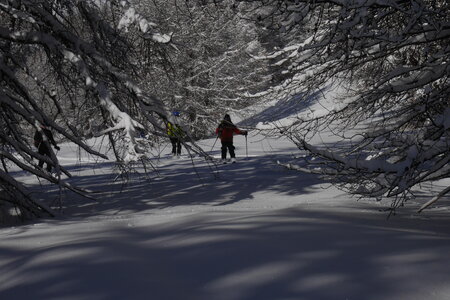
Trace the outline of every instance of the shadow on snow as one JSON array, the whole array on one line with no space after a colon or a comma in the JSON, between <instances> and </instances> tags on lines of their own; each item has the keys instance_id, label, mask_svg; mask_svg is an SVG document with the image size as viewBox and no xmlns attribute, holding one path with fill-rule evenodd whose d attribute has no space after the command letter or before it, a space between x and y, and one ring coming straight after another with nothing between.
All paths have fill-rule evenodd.
<instances>
[{"instance_id":1,"label":"shadow on snow","mask_svg":"<svg viewBox=\"0 0 450 300\"><path fill-rule=\"evenodd\" d=\"M374 214L337 213L297 208L291 209L249 215L237 212L225 214L218 212L177 219L173 222L154 225L117 223L106 231L86 223L85 235L81 232L76 236L68 230L62 241L49 246L41 245L34 248L7 248L0 246L0 257L7 258L1 268L8 279L0 283L0 295L2 299L54 299L69 295L71 299L239 299L243 300L258 299L363 299L367 300L392 299L447 299L450 259L450 241L447 227L437 228L424 223L418 230L412 220L398 218L387 225L385 220ZM14 277L24 279L14 285ZM435 295L428 294L431 289Z\"/></svg>"},{"instance_id":2,"label":"shadow on snow","mask_svg":"<svg viewBox=\"0 0 450 300\"><path fill-rule=\"evenodd\" d=\"M131 173L126 184L110 172L113 164L89 166L93 170L91 175L74 176L70 179L65 179L72 185L79 186L92 191L91 196L96 197L97 202L80 196L70 191L63 190L63 213L67 216L93 216L104 213L111 214L117 214L124 211L129 212L137 212L152 209L160 209L188 205L224 206L241 201L254 199L255 193L263 193L268 191L282 195L300 195L313 192L309 187L322 183L318 176L305 174L294 171L290 171L276 164L275 157L267 156L244 159L240 158L239 163L215 166L197 157L193 166L190 159L177 160L161 159L162 164L157 171L143 172L142 168L138 168L139 173ZM37 196L41 196L43 200L51 203L57 201L60 192L58 188L47 184L31 188ZM72 174L76 174L83 167L67 167ZM289 156L277 156L278 159ZM109 170L107 174L103 172Z\"/></svg>"},{"instance_id":3,"label":"shadow on snow","mask_svg":"<svg viewBox=\"0 0 450 300\"><path fill-rule=\"evenodd\" d=\"M272 122L291 116L295 115L308 109L313 104L319 100L323 91L330 87L327 87L323 89L313 93L305 98L305 93L301 93L285 99L279 100L276 104L271 106L249 118L248 118L238 124L241 126L248 126L252 127L256 126L260 122L264 123L268 123Z\"/></svg>"}]
</instances>

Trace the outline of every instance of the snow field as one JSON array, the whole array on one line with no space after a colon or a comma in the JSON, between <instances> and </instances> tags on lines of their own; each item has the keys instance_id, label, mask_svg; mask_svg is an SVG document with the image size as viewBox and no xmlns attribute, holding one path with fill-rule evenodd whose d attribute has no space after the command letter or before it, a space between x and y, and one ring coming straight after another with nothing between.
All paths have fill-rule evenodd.
<instances>
[{"instance_id":1,"label":"snow field","mask_svg":"<svg viewBox=\"0 0 450 300\"><path fill-rule=\"evenodd\" d=\"M88 159L75 162L67 144L62 147L59 160L75 175L70 182L93 190L98 201L87 200L64 191L64 211L57 218L0 230L0 269L0 299L278 299L418 299L449 300L450 232L447 212L437 209L418 216L408 207L387 221L387 213L382 211L388 204L365 200L357 201L316 176L286 170L276 164L276 160L288 160L299 152L287 141L265 139L251 134L248 139L249 158L245 157L245 137L235 136L238 163L216 168L197 157L194 169L190 159L161 159L155 163L160 166L159 173L134 174L126 185L119 181L113 181L112 164L108 162L94 162ZM60 193L54 188L23 175L32 189L50 199ZM211 149L214 138L200 143L207 150ZM211 154L219 158L220 147L217 143Z\"/></svg>"}]
</instances>

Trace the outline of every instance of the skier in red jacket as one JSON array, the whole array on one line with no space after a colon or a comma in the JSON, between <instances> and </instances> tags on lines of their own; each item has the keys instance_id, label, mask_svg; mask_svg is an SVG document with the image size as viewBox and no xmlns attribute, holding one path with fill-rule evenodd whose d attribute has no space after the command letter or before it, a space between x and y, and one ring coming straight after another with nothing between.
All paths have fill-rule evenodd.
<instances>
[{"instance_id":1,"label":"skier in red jacket","mask_svg":"<svg viewBox=\"0 0 450 300\"><path fill-rule=\"evenodd\" d=\"M221 140L222 148L221 156L222 160L225 164L226 160L227 150L228 149L231 158L231 162L235 162L235 153L233 143L233 135L236 134L247 135L248 133L247 131L239 130L232 122L230 116L226 114L216 130L216 134L218 134Z\"/></svg>"}]
</instances>

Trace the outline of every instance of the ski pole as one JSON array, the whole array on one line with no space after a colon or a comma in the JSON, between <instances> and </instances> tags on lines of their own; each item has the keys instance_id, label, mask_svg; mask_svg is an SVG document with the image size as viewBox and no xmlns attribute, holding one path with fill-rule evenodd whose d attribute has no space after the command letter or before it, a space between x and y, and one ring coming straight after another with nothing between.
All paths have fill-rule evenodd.
<instances>
[{"instance_id":1,"label":"ski pole","mask_svg":"<svg viewBox=\"0 0 450 300\"><path fill-rule=\"evenodd\" d=\"M245 135L246 145L246 156L248 159L248 148L247 135Z\"/></svg>"},{"instance_id":2,"label":"ski pole","mask_svg":"<svg viewBox=\"0 0 450 300\"><path fill-rule=\"evenodd\" d=\"M217 136L215 141L210 151L210 153L213 149L219 137L220 136Z\"/></svg>"}]
</instances>

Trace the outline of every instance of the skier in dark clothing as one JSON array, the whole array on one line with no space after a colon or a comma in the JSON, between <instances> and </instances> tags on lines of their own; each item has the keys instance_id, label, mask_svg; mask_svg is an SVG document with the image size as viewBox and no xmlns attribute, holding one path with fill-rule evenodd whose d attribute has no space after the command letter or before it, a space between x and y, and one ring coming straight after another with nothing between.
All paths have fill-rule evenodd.
<instances>
[{"instance_id":1,"label":"skier in dark clothing","mask_svg":"<svg viewBox=\"0 0 450 300\"><path fill-rule=\"evenodd\" d=\"M49 142L53 145L55 149L60 150L55 141L52 132L44 125L40 125L41 129L40 130L36 130L34 137L34 144L37 149L39 154L47 156L51 158L50 146ZM45 169L49 172L51 172L51 168L52 168L51 164L47 163L47 168ZM40 160L38 165L41 169L42 168L44 164L44 160ZM45 136L42 135L44 134Z\"/></svg>"},{"instance_id":2,"label":"skier in dark clothing","mask_svg":"<svg viewBox=\"0 0 450 300\"><path fill-rule=\"evenodd\" d=\"M216 130L216 134L218 134L221 140L222 147L221 148L222 152L221 153L222 162L226 163L227 150L230 152L231 162L235 162L235 148L233 144L233 135L236 134L247 135L249 132L238 129L232 122L230 116L226 114Z\"/></svg>"}]
</instances>

